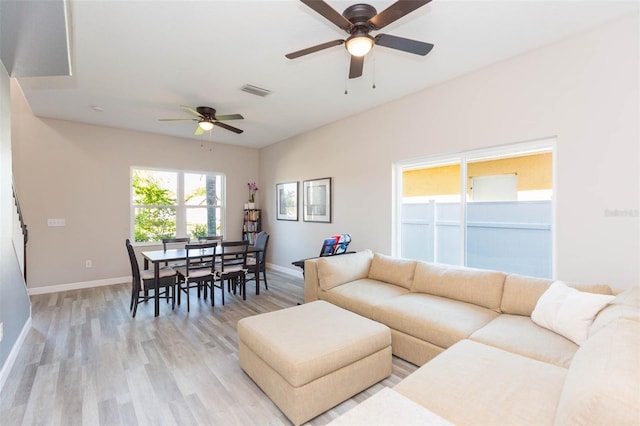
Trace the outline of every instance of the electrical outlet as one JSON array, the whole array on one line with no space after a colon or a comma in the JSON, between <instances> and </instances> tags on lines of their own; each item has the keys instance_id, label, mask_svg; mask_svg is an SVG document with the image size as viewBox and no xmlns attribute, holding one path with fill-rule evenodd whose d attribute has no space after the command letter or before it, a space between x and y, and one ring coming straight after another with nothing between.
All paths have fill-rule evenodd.
<instances>
[{"instance_id":1,"label":"electrical outlet","mask_svg":"<svg viewBox=\"0 0 640 426\"><path fill-rule=\"evenodd\" d=\"M92 268L92 260L88 259L86 260L85 261L85 267L88 268Z\"/></svg>"},{"instance_id":2,"label":"electrical outlet","mask_svg":"<svg viewBox=\"0 0 640 426\"><path fill-rule=\"evenodd\" d=\"M65 219L63 218L59 218L55 219L47 219L47 225L50 227L64 227L65 225Z\"/></svg>"}]
</instances>

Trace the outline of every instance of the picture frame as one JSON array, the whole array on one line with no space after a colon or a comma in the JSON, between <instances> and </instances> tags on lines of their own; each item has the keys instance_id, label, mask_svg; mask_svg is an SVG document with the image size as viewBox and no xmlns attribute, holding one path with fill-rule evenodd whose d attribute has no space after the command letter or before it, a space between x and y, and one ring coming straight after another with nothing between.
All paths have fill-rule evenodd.
<instances>
[{"instance_id":1,"label":"picture frame","mask_svg":"<svg viewBox=\"0 0 640 426\"><path fill-rule=\"evenodd\" d=\"M303 181L303 220L306 222L316 222L331 223L331 177Z\"/></svg>"},{"instance_id":2,"label":"picture frame","mask_svg":"<svg viewBox=\"0 0 640 426\"><path fill-rule=\"evenodd\" d=\"M276 183L276 220L293 221L298 221L298 182L292 182Z\"/></svg>"}]
</instances>

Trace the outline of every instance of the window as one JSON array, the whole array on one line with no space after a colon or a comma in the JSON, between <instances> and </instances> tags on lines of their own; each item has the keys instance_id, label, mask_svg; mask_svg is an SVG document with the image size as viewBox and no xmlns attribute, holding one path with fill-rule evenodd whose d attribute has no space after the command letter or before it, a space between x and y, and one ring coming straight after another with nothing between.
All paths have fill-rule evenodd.
<instances>
[{"instance_id":1,"label":"window","mask_svg":"<svg viewBox=\"0 0 640 426\"><path fill-rule=\"evenodd\" d=\"M193 172L131 168L131 212L133 236L136 242L150 242L159 241L167 237L182 237L189 236L193 238L214 235L223 235L224 203L224 175L204 172Z\"/></svg>"},{"instance_id":2,"label":"window","mask_svg":"<svg viewBox=\"0 0 640 426\"><path fill-rule=\"evenodd\" d=\"M487 269L493 269L547 278L553 276L552 191L552 172L554 139L535 142L404 162L397 164L396 204L398 221L394 251L407 258Z\"/></svg>"}]
</instances>

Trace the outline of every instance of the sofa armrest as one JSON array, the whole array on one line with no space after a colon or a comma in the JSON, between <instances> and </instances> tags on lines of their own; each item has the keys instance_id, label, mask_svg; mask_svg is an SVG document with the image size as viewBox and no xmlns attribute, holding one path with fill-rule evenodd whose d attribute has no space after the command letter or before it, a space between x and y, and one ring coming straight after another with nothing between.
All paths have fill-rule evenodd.
<instances>
[{"instance_id":1,"label":"sofa armrest","mask_svg":"<svg viewBox=\"0 0 640 426\"><path fill-rule=\"evenodd\" d=\"M313 301L318 300L318 293L320 286L319 282L317 264L319 259L317 258L305 260L304 269L304 282L305 286L304 293L304 300L306 304Z\"/></svg>"},{"instance_id":2,"label":"sofa armrest","mask_svg":"<svg viewBox=\"0 0 640 426\"><path fill-rule=\"evenodd\" d=\"M369 272L373 255L372 251L367 249L359 252L308 259L305 262L305 302L313 301L320 298L320 291L329 291L333 288L346 283L359 279L367 277Z\"/></svg>"}]
</instances>

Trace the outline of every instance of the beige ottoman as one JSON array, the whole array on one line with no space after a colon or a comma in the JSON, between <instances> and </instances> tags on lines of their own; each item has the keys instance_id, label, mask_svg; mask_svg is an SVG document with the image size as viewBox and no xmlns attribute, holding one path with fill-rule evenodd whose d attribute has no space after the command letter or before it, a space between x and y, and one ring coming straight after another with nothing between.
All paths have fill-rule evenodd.
<instances>
[{"instance_id":1,"label":"beige ottoman","mask_svg":"<svg viewBox=\"0 0 640 426\"><path fill-rule=\"evenodd\" d=\"M392 371L391 337L389 327L323 301L315 301L307 304L245 318L238 322L239 350L240 366L258 385L295 425L302 424L390 375Z\"/></svg>"}]
</instances>

